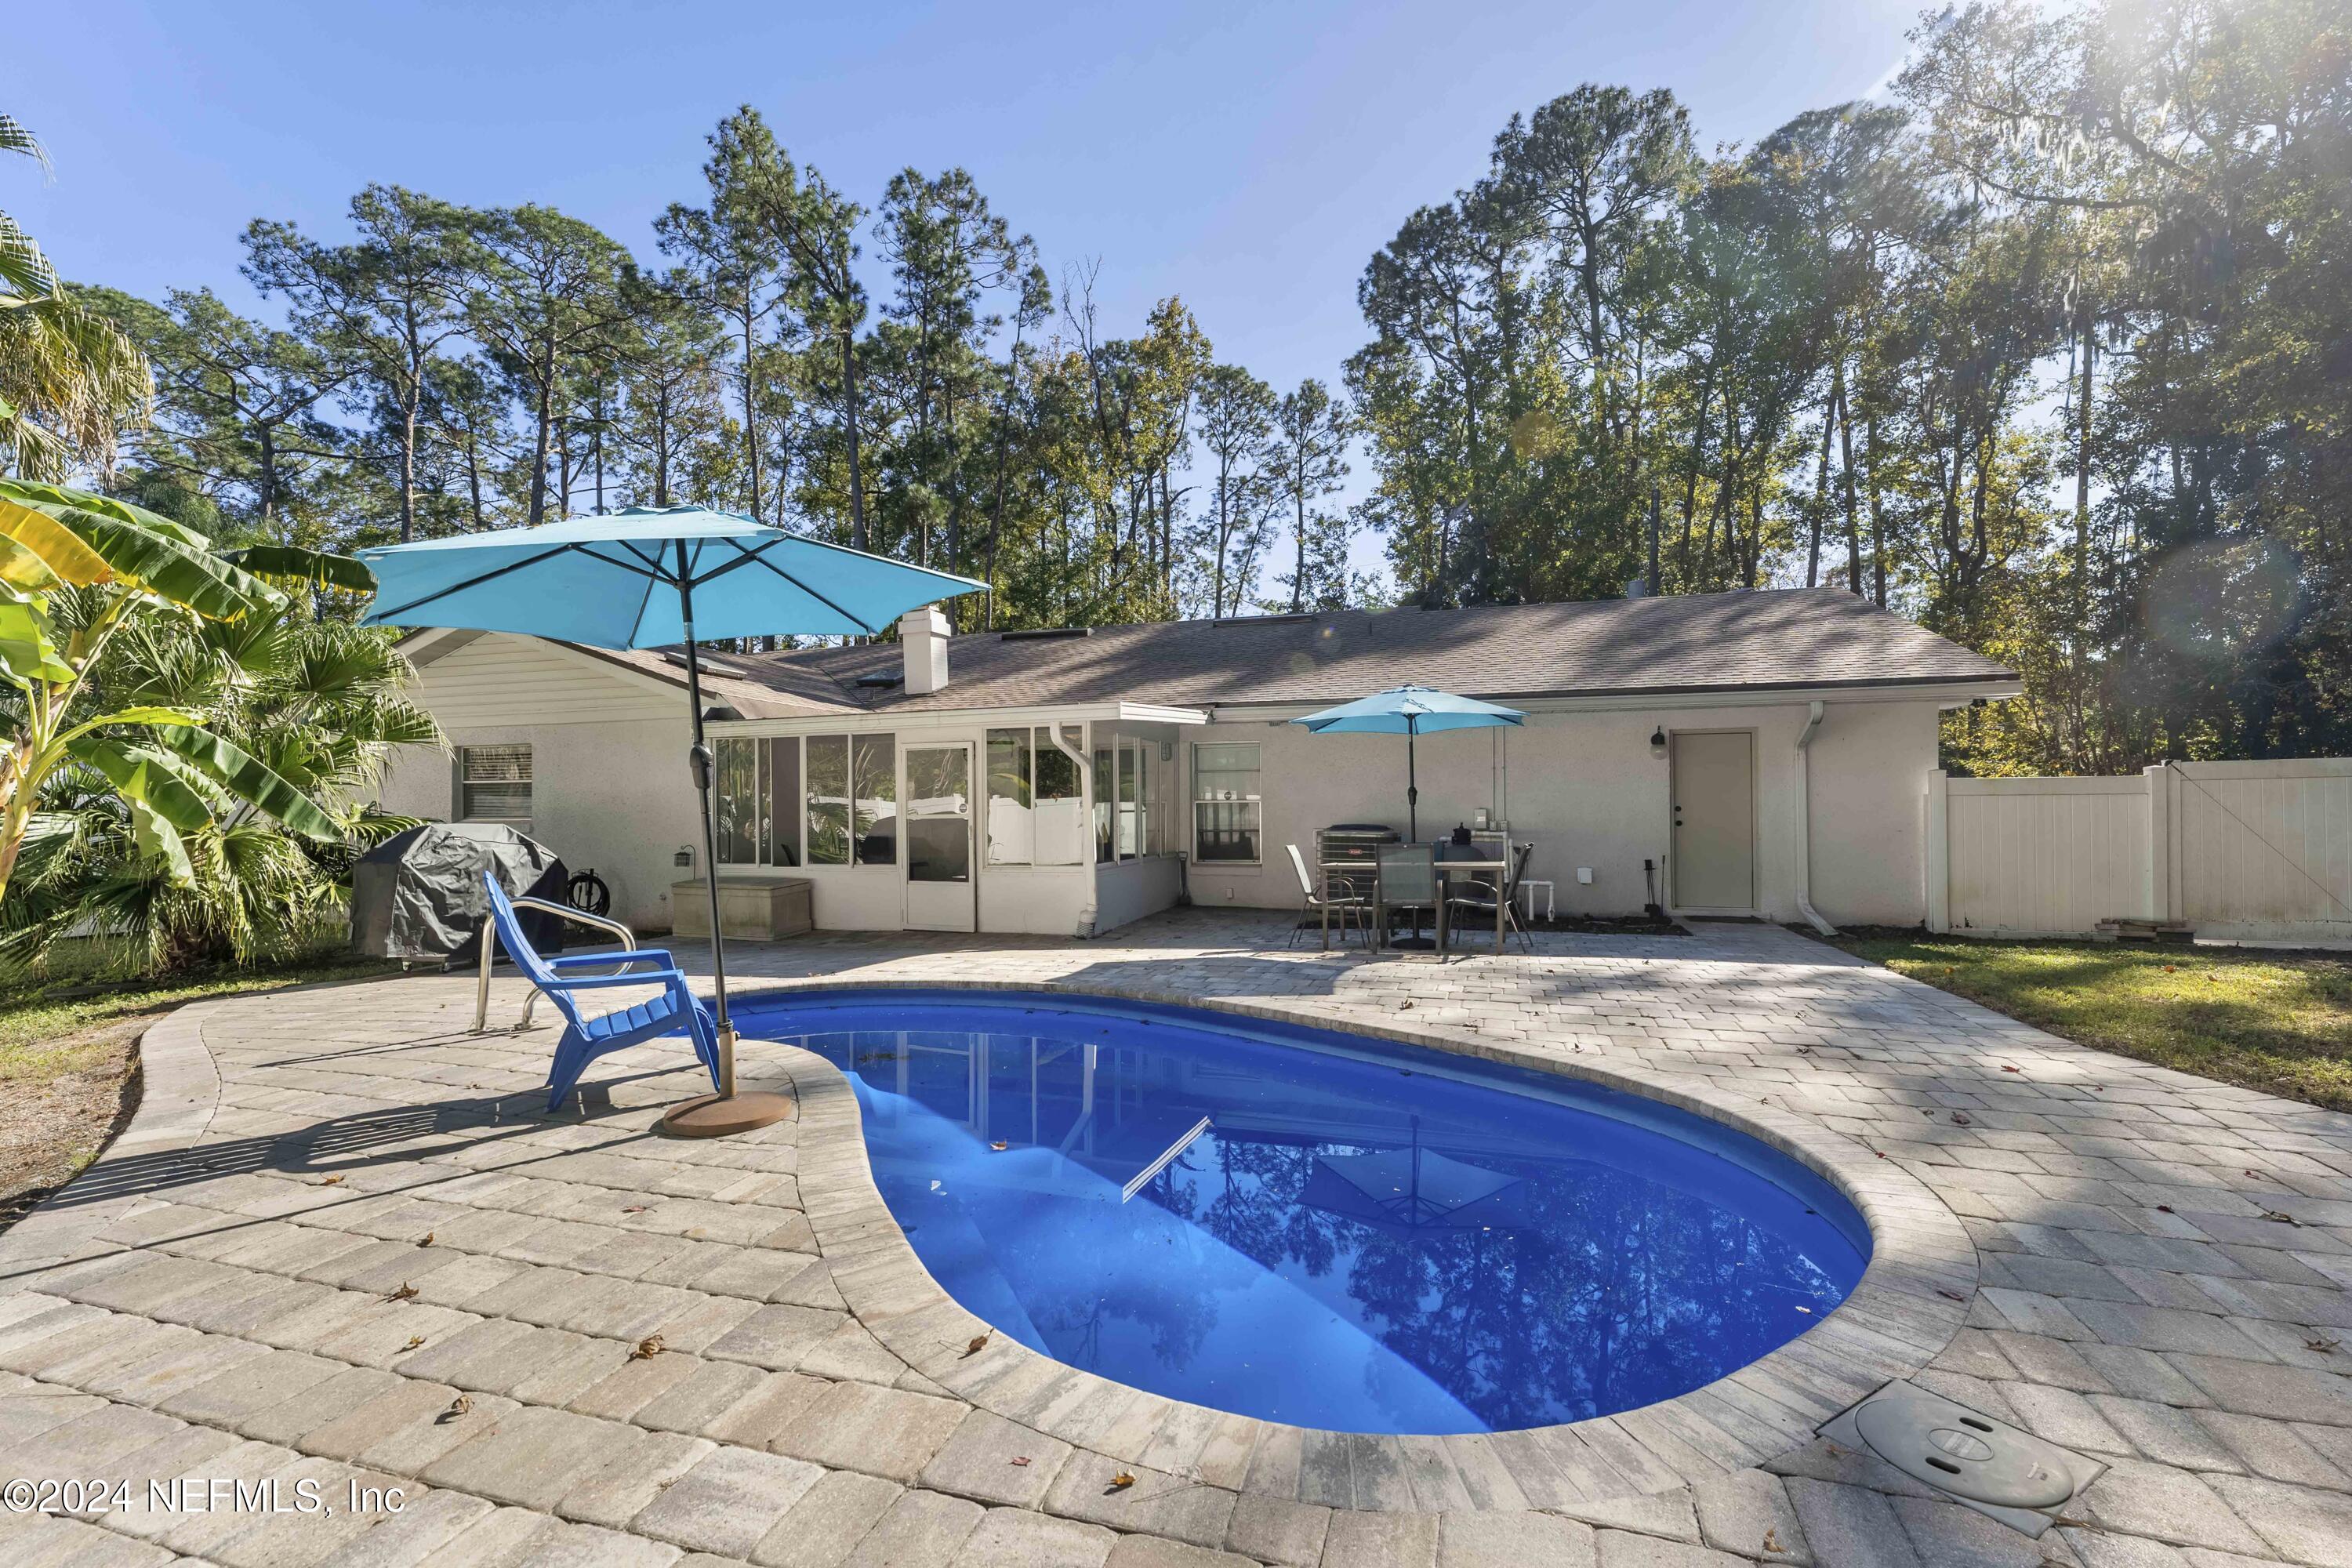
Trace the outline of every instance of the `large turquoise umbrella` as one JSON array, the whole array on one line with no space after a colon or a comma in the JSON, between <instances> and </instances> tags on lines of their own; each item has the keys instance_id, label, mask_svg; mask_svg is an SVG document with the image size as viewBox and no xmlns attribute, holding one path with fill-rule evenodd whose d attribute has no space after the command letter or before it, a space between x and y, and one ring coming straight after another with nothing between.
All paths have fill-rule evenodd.
<instances>
[{"instance_id":1,"label":"large turquoise umbrella","mask_svg":"<svg viewBox=\"0 0 2352 1568\"><path fill-rule=\"evenodd\" d=\"M879 635L908 610L986 587L985 584L783 532L740 514L684 507L644 508L363 551L379 585L365 624L503 631L620 649L684 646L693 736L689 762L702 817L720 1060L719 1106L698 1123L672 1115L674 1130L727 1131L774 1120L782 1107L751 1105L733 1092L732 1058L735 1037L728 1009L710 794L712 752L705 739L697 638L781 635Z\"/></svg>"},{"instance_id":2,"label":"large turquoise umbrella","mask_svg":"<svg viewBox=\"0 0 2352 1568\"><path fill-rule=\"evenodd\" d=\"M1415 773L1414 743L1420 734L1456 729L1523 725L1524 715L1521 711L1424 687L1406 685L1292 721L1316 732L1402 733L1408 738L1409 842L1417 841L1417 783Z\"/></svg>"}]
</instances>

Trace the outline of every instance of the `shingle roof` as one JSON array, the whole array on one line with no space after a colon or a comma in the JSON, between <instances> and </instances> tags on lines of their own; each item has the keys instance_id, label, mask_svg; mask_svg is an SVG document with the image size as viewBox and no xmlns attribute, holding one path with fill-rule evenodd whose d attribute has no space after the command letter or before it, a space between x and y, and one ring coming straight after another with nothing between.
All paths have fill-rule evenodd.
<instances>
[{"instance_id":1,"label":"shingle roof","mask_svg":"<svg viewBox=\"0 0 2352 1568\"><path fill-rule=\"evenodd\" d=\"M1840 590L1771 591L1438 610L1411 608L1109 626L1060 638L978 632L950 639L950 683L939 693L911 696L898 687L859 687L858 677L897 675L903 653L896 643L806 649L771 655L718 655L709 690L750 718L848 710L925 710L1119 701L1184 707L1343 700L1410 680L1482 699L1998 681L2015 678L2004 667ZM662 653L616 656L663 678L682 681L682 668Z\"/></svg>"}]
</instances>

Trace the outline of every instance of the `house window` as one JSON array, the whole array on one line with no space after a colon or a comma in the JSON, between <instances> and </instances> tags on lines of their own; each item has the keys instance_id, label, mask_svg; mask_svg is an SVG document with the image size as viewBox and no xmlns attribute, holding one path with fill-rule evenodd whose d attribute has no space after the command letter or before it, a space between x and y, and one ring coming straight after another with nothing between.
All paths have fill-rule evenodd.
<instances>
[{"instance_id":1,"label":"house window","mask_svg":"<svg viewBox=\"0 0 2352 1568\"><path fill-rule=\"evenodd\" d=\"M800 740L795 737L772 738L722 738L716 742L715 810L719 860L721 865L792 867L799 864L796 800L800 768Z\"/></svg>"},{"instance_id":2,"label":"house window","mask_svg":"<svg viewBox=\"0 0 2352 1568\"><path fill-rule=\"evenodd\" d=\"M898 801L895 735L885 734L812 735L805 742L805 863L809 865L896 865Z\"/></svg>"},{"instance_id":3,"label":"house window","mask_svg":"<svg viewBox=\"0 0 2352 1568\"><path fill-rule=\"evenodd\" d=\"M1083 865L1087 821L1078 758L1083 755L1084 731L1081 726L1063 725L1058 746L1051 726L992 729L988 733L987 859L991 865Z\"/></svg>"},{"instance_id":4,"label":"house window","mask_svg":"<svg viewBox=\"0 0 2352 1568\"><path fill-rule=\"evenodd\" d=\"M1193 853L1196 863L1256 864L1261 860L1262 814L1260 743L1255 742L1202 743L1194 744L1192 773Z\"/></svg>"},{"instance_id":5,"label":"house window","mask_svg":"<svg viewBox=\"0 0 2352 1568\"><path fill-rule=\"evenodd\" d=\"M715 821L718 861L722 865L759 865L766 863L772 835L766 793L761 776L765 742L752 739L720 739L716 742Z\"/></svg>"},{"instance_id":6,"label":"house window","mask_svg":"<svg viewBox=\"0 0 2352 1568\"><path fill-rule=\"evenodd\" d=\"M838 866L850 864L851 856L848 736L810 736L806 742L806 863L812 866Z\"/></svg>"},{"instance_id":7,"label":"house window","mask_svg":"<svg viewBox=\"0 0 2352 1568\"><path fill-rule=\"evenodd\" d=\"M458 818L462 820L529 822L532 808L532 755L530 744L458 747Z\"/></svg>"}]
</instances>

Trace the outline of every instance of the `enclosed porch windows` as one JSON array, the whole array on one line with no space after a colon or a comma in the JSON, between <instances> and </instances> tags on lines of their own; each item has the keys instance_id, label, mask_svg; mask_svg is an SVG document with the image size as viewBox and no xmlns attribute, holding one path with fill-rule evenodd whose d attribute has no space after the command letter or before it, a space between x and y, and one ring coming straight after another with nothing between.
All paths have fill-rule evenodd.
<instances>
[{"instance_id":1,"label":"enclosed porch windows","mask_svg":"<svg viewBox=\"0 0 2352 1568\"><path fill-rule=\"evenodd\" d=\"M1077 725L1063 725L1057 745L1053 726L990 729L986 734L988 792L986 824L987 864L993 866L1063 866L1084 864L1087 823L1079 759L1084 753L1084 729Z\"/></svg>"}]
</instances>

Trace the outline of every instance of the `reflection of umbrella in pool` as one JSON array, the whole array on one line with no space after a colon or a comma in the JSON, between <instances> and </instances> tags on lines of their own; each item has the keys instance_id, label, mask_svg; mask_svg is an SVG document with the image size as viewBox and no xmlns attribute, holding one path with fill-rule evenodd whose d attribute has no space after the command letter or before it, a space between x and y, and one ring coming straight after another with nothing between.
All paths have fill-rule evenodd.
<instances>
[{"instance_id":1,"label":"reflection of umbrella in pool","mask_svg":"<svg viewBox=\"0 0 2352 1568\"><path fill-rule=\"evenodd\" d=\"M1411 1239L1440 1232L1509 1229L1526 1222L1515 1201L1524 1181L1421 1148L1416 1120L1409 1147L1367 1153L1318 1157L1301 1198L1310 1206L1361 1223L1400 1238Z\"/></svg>"}]
</instances>

